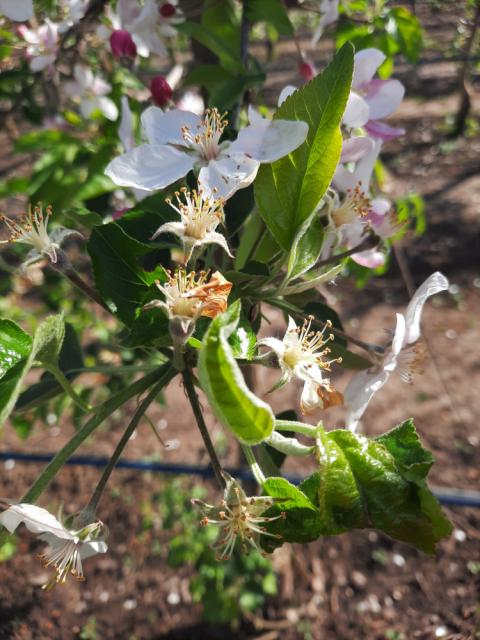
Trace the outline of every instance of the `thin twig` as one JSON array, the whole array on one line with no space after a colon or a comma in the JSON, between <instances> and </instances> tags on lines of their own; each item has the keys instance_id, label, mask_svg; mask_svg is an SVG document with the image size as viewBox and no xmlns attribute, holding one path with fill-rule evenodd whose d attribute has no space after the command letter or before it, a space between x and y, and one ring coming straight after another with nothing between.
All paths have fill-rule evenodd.
<instances>
[{"instance_id":1,"label":"thin twig","mask_svg":"<svg viewBox=\"0 0 480 640\"><path fill-rule=\"evenodd\" d=\"M111 311L95 289L82 279L64 253L59 251L58 253L58 263L50 263L50 267L55 271L66 277L74 286L92 300L101 306L111 314Z\"/></svg>"},{"instance_id":2,"label":"thin twig","mask_svg":"<svg viewBox=\"0 0 480 640\"><path fill-rule=\"evenodd\" d=\"M316 263L315 268L321 267L331 263L336 262L350 256L360 252L375 248L379 244L380 238L374 234L370 233L363 241L356 246L350 249L338 254L334 254L330 257Z\"/></svg>"},{"instance_id":3,"label":"thin twig","mask_svg":"<svg viewBox=\"0 0 480 640\"><path fill-rule=\"evenodd\" d=\"M200 432L211 461L215 476L221 488L225 489L226 484L222 472L222 468L208 431L203 415L197 394L194 385L192 373L189 368L185 368L182 374L185 388Z\"/></svg>"}]
</instances>

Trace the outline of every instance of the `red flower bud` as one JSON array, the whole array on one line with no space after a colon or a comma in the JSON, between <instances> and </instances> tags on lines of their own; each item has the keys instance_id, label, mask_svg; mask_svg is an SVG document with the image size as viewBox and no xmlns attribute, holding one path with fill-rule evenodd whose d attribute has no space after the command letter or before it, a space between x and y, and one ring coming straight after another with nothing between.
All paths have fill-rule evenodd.
<instances>
[{"instance_id":1,"label":"red flower bud","mask_svg":"<svg viewBox=\"0 0 480 640\"><path fill-rule=\"evenodd\" d=\"M159 11L162 17L167 19L172 17L176 14L176 9L174 5L168 2L166 2L160 7Z\"/></svg>"},{"instance_id":2,"label":"red flower bud","mask_svg":"<svg viewBox=\"0 0 480 640\"><path fill-rule=\"evenodd\" d=\"M316 71L314 67L310 62L305 61L300 63L298 67L298 72L301 77L307 82L313 79L316 75Z\"/></svg>"},{"instance_id":3,"label":"red flower bud","mask_svg":"<svg viewBox=\"0 0 480 640\"><path fill-rule=\"evenodd\" d=\"M157 75L151 80L150 87L151 92L154 103L158 106L163 107L171 100L173 93L172 89L165 78L161 75Z\"/></svg>"},{"instance_id":4,"label":"red flower bud","mask_svg":"<svg viewBox=\"0 0 480 640\"><path fill-rule=\"evenodd\" d=\"M125 30L114 30L110 37L110 44L112 53L115 58L129 57L134 59L137 54L137 48L130 33Z\"/></svg>"},{"instance_id":5,"label":"red flower bud","mask_svg":"<svg viewBox=\"0 0 480 640\"><path fill-rule=\"evenodd\" d=\"M126 213L129 211L129 208L125 208L123 209L117 210L112 213L112 219L115 220L119 219L120 218Z\"/></svg>"}]
</instances>

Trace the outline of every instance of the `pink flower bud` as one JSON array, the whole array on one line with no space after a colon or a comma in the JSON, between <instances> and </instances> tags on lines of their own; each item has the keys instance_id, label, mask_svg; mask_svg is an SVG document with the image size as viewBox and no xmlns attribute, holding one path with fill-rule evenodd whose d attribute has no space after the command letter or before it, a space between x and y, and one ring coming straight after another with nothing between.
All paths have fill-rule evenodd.
<instances>
[{"instance_id":1,"label":"pink flower bud","mask_svg":"<svg viewBox=\"0 0 480 640\"><path fill-rule=\"evenodd\" d=\"M160 75L154 77L151 81L150 88L152 96L154 103L158 106L163 107L171 100L173 92L172 89L165 78Z\"/></svg>"},{"instance_id":2,"label":"pink flower bud","mask_svg":"<svg viewBox=\"0 0 480 640\"><path fill-rule=\"evenodd\" d=\"M166 2L161 6L159 10L160 14L163 18L168 19L174 16L176 12L176 9L174 5L168 2Z\"/></svg>"},{"instance_id":3,"label":"pink flower bud","mask_svg":"<svg viewBox=\"0 0 480 640\"><path fill-rule=\"evenodd\" d=\"M137 48L130 33L125 30L114 30L110 37L110 44L112 53L115 58L129 57L134 59L137 54Z\"/></svg>"},{"instance_id":4,"label":"pink flower bud","mask_svg":"<svg viewBox=\"0 0 480 640\"><path fill-rule=\"evenodd\" d=\"M301 77L307 82L313 79L316 75L316 71L313 65L309 61L304 61L298 65L298 72Z\"/></svg>"},{"instance_id":5,"label":"pink flower bud","mask_svg":"<svg viewBox=\"0 0 480 640\"><path fill-rule=\"evenodd\" d=\"M128 208L124 208L124 209L117 210L112 213L112 219L115 220L116 220L120 218L126 213L130 210Z\"/></svg>"}]
</instances>

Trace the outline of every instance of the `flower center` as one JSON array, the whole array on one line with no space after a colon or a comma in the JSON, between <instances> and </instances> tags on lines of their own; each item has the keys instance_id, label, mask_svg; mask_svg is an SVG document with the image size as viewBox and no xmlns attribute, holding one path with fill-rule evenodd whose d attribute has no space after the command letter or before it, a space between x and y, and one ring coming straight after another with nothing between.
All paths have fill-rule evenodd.
<instances>
[{"instance_id":1,"label":"flower center","mask_svg":"<svg viewBox=\"0 0 480 640\"><path fill-rule=\"evenodd\" d=\"M290 331L290 343L283 356L283 360L288 367L293 369L298 365L302 365L307 366L316 365L325 370L330 370L330 365L334 362L338 362L342 359L334 359L327 362L322 358L330 353L330 349L324 345L335 338L331 333L324 339L325 330L332 328L332 322L328 319L321 331L311 331L311 326L314 316L310 316L304 321L303 326Z\"/></svg>"},{"instance_id":2,"label":"flower center","mask_svg":"<svg viewBox=\"0 0 480 640\"><path fill-rule=\"evenodd\" d=\"M221 509L218 513L218 520L206 517L200 522L204 526L211 524L222 527L222 533L214 546L220 550L217 560L225 560L229 559L236 543L237 537L240 537L244 551L248 551L248 546L260 550L257 543L261 534L271 537L281 537L276 534L269 533L263 524L285 517L284 513L271 517L260 515L275 503L267 497L253 498L247 498L241 489L237 485L233 491L234 495L230 501L222 500Z\"/></svg>"},{"instance_id":3,"label":"flower center","mask_svg":"<svg viewBox=\"0 0 480 640\"><path fill-rule=\"evenodd\" d=\"M217 157L219 153L219 140L228 122L225 118L226 112L221 115L217 109L206 109L203 121L197 128L197 133L192 133L189 127L185 126L181 129L184 140L187 146L196 151L204 160L209 161Z\"/></svg>"},{"instance_id":4,"label":"flower center","mask_svg":"<svg viewBox=\"0 0 480 640\"><path fill-rule=\"evenodd\" d=\"M50 545L40 557L43 562L45 567L54 566L56 571L55 582L60 583L64 583L69 573L71 573L79 580L84 580L80 551L81 544L75 540L68 540L58 539L58 543ZM51 584L52 580L45 585L47 589Z\"/></svg>"},{"instance_id":5,"label":"flower center","mask_svg":"<svg viewBox=\"0 0 480 640\"><path fill-rule=\"evenodd\" d=\"M169 281L164 285L157 283L158 288L164 293L166 299L166 303L169 308L172 315L193 318L198 316L202 303L201 299L197 296L192 294L206 283L208 272L200 272L198 279L194 271L188 273L183 269L178 269L173 276L169 273Z\"/></svg>"},{"instance_id":6,"label":"flower center","mask_svg":"<svg viewBox=\"0 0 480 640\"><path fill-rule=\"evenodd\" d=\"M357 222L371 213L371 201L361 189L361 182L359 182L357 186L352 190L348 189L342 204L338 208L333 210L331 214L334 223L337 228L345 224Z\"/></svg>"},{"instance_id":7,"label":"flower center","mask_svg":"<svg viewBox=\"0 0 480 640\"><path fill-rule=\"evenodd\" d=\"M53 245L47 233L48 220L52 213L51 207L46 207L45 216L41 205L38 205L33 208L29 207L29 211L18 221L11 219L4 215L0 216L0 220L5 223L10 234L9 240L2 242L19 242L27 244L35 248L40 252L44 251L48 253Z\"/></svg>"},{"instance_id":8,"label":"flower center","mask_svg":"<svg viewBox=\"0 0 480 640\"><path fill-rule=\"evenodd\" d=\"M171 200L167 199L167 203L180 214L185 230L185 236L198 240L203 240L208 233L214 231L219 224L224 221L223 198L213 199L205 197L202 191L197 192L196 190L190 192L183 188L175 194L178 206L172 204ZM181 199L181 193L184 197L184 203Z\"/></svg>"}]
</instances>

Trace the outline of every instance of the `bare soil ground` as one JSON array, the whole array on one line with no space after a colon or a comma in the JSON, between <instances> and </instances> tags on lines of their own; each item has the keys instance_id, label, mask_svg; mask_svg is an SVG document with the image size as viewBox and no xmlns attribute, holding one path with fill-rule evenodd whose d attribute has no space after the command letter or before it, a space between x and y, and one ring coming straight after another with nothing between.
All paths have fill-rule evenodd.
<instances>
[{"instance_id":1,"label":"bare soil ground","mask_svg":"<svg viewBox=\"0 0 480 640\"><path fill-rule=\"evenodd\" d=\"M186 640L218 638L270 640L433 640L437 638L472 640L480 638L479 602L480 568L480 511L462 508L447 509L456 529L452 537L440 545L437 556L430 557L373 532L361 531L303 546L285 546L274 554L273 561L279 576L280 593L233 630L202 624L200 605L192 603L188 589L189 565L174 571L165 562L169 536L159 527L144 535L138 505L165 486L166 479L158 475L118 471L113 476L108 494L101 506L101 518L110 526L109 555L88 561L86 583L71 582L46 594L39 589L46 573L32 556L38 545L22 531L16 556L0 566L0 638L66 640L72 638ZM379 434L412 415L425 444L438 459L430 477L435 486L480 489L478 414L480 410L480 271L480 188L478 135L452 141L446 138L445 117L455 109L457 64L446 61L418 66L400 65L398 75L406 84L408 97L394 122L407 128L407 136L386 146L385 160L392 179L386 183L393 196L412 189L426 198L427 233L404 242L402 252L417 285L434 270L441 269L455 286L453 296L439 295L426 306L423 327L436 363L428 356L424 373L412 386L392 380L372 402L365 417L364 429L367 434ZM386 275L371 281L360 294L349 280L339 280L323 292L338 310L350 332L363 339L381 343L394 323L394 312L403 310L409 298L395 259ZM166 392L166 408L152 410L153 421L167 421L162 437L178 440L178 448L163 451L145 423L125 451L125 457L206 463L206 456L179 383L175 381ZM80 510L98 480L98 470L67 467L61 472L41 501L46 508L63 501L70 512ZM72 425L62 423L61 428L37 427L29 440L22 444L9 428L0 443L3 450L55 451L72 434ZM434 12L428 3L420 5L420 16L432 41L444 52L454 35L460 10ZM22 494L39 471L39 466L18 464L0 469L1 495L14 498ZM82 449L81 453L109 454L133 408L109 421ZM269 87L272 103L285 81L292 81L291 43L281 43ZM299 391L293 387L269 397L276 411L295 407ZM343 415L340 410L324 417L327 426L340 426ZM256 388L265 392L271 385L271 376L256 375ZM284 320L272 312L273 329L281 334ZM227 437L226 460L235 462L236 452ZM208 415L214 437L221 435L221 427ZM347 374L335 379L339 389L345 389ZM169 604L168 596L173 590L180 595L176 604ZM324 48L316 61L319 69L328 52ZM160 552L152 552L153 538L160 542ZM84 635L94 619L95 635ZM207 484L211 497L215 498L214 484ZM432 51L425 57L434 59L438 52ZM480 112L477 95L476 117Z\"/></svg>"}]
</instances>

